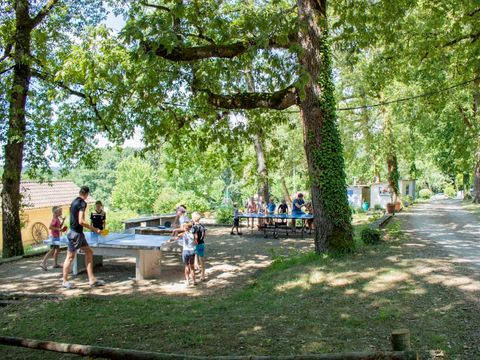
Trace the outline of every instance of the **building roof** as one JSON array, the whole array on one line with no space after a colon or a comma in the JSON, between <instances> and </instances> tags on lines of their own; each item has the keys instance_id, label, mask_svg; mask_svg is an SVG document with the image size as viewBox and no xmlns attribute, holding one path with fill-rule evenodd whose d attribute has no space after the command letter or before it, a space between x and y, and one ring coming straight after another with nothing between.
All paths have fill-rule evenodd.
<instances>
[{"instance_id":1,"label":"building roof","mask_svg":"<svg viewBox=\"0 0 480 360\"><path fill-rule=\"evenodd\" d=\"M23 196L23 202L26 208L39 208L66 205L70 205L73 200L78 196L80 187L71 181L56 181L40 183L33 181L22 181L20 185L20 191ZM87 202L91 203L94 199L88 198Z\"/></svg>"}]
</instances>

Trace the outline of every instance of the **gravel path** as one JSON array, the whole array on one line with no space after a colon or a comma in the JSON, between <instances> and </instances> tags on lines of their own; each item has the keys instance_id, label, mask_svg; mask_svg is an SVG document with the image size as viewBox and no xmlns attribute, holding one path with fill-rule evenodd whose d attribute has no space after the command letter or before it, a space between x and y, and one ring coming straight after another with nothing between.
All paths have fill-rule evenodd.
<instances>
[{"instance_id":1,"label":"gravel path","mask_svg":"<svg viewBox=\"0 0 480 360\"><path fill-rule=\"evenodd\" d=\"M16 293L38 295L74 296L85 294L110 295L147 294L207 295L247 281L254 273L270 264L274 255L285 252L314 250L313 239L308 237L302 240L299 234L287 238L273 239L271 235L266 239L260 232L243 229L244 236L230 235L230 228L218 227L210 227L207 233L206 244L206 271L207 281L193 288L186 288L184 284L183 269L179 252L165 252L162 264L162 273L159 279L135 281L135 266L134 259L126 258L105 258L103 266L95 269L95 276L106 281L107 285L100 288L90 289L87 284L86 274L82 273L73 281L77 287L72 290L65 290L61 288L61 269L55 269L49 268L47 272L43 271L39 266L42 256L24 259L0 265L0 293ZM60 260L63 264L65 252L60 253ZM49 265L53 264L50 258Z\"/></svg>"},{"instance_id":2,"label":"gravel path","mask_svg":"<svg viewBox=\"0 0 480 360\"><path fill-rule=\"evenodd\" d=\"M402 228L412 237L422 242L427 242L436 246L447 257L453 262L469 268L480 278L480 224L477 216L462 208L461 200L446 199L444 200L437 200L422 204L415 205L409 212L397 214L402 221Z\"/></svg>"}]
</instances>

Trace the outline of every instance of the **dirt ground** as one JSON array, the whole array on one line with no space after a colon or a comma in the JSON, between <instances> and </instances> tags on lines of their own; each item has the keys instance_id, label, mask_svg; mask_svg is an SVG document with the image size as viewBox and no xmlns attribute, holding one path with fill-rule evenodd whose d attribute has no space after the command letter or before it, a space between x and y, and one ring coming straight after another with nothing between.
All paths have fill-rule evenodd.
<instances>
[{"instance_id":1,"label":"dirt ground","mask_svg":"<svg viewBox=\"0 0 480 360\"><path fill-rule=\"evenodd\" d=\"M206 245L206 281L189 288L185 286L180 253L172 251L163 253L161 278L156 279L139 281L135 280L135 260L131 258L104 258L103 266L96 267L94 271L96 277L105 281L106 286L93 289L89 289L86 273L81 273L75 278L71 278L77 288L70 290L61 288L62 269L52 269L53 260L49 259L49 271L43 271L39 266L43 255L6 263L0 265L0 292L12 294L50 295L62 297L90 294L100 295L159 294L186 295L205 295L244 282L260 269L264 268L270 264L275 254L294 251L306 251L313 250L313 239L307 235L303 240L299 234L287 237L281 235L279 239L275 239L270 235L266 238L257 231L251 231L244 228L242 236L230 235L230 229L225 227L210 227L207 232ZM60 255L58 262L62 263L66 253L64 249Z\"/></svg>"}]
</instances>

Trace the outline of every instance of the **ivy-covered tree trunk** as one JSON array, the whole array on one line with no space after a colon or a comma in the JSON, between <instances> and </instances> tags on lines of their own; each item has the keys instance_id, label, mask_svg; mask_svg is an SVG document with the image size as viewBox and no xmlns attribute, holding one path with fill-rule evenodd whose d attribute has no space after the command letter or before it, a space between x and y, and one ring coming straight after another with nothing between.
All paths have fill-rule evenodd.
<instances>
[{"instance_id":1,"label":"ivy-covered tree trunk","mask_svg":"<svg viewBox=\"0 0 480 360\"><path fill-rule=\"evenodd\" d=\"M396 146L393 128L392 120L390 116L384 106L381 106L381 112L383 117L384 145L386 150L387 174L389 186L393 194L393 203L396 203L399 194L399 190L398 185L399 179L398 164L396 152ZM383 101L383 97L381 95L379 100Z\"/></svg>"},{"instance_id":2,"label":"ivy-covered tree trunk","mask_svg":"<svg viewBox=\"0 0 480 360\"><path fill-rule=\"evenodd\" d=\"M307 159L311 185L311 193L315 219L315 249L317 253L323 252L329 249L347 250L353 248L353 241L350 209L348 205L342 146L337 124L332 76L331 59L326 11L326 0L297 0L300 23L299 42L303 51L300 60L302 68L308 79L300 93L299 105L303 122L304 134L304 145Z\"/></svg>"},{"instance_id":3,"label":"ivy-covered tree trunk","mask_svg":"<svg viewBox=\"0 0 480 360\"><path fill-rule=\"evenodd\" d=\"M25 0L19 0L15 2L16 24L16 30L14 40L14 62L13 79L10 93L9 122L7 137L7 143L4 150L5 154L5 162L2 183L2 213L3 251L2 256L5 258L24 254L21 233L20 208L21 201L20 186L24 143L26 128L26 103L31 75L29 63L30 59L30 43L32 27L32 22L29 16L29 2Z\"/></svg>"}]
</instances>

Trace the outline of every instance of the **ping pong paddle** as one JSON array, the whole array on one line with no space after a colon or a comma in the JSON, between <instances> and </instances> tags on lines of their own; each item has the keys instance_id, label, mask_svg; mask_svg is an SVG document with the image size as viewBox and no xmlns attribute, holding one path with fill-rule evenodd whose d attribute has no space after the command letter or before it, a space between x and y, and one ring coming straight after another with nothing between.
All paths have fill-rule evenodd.
<instances>
[{"instance_id":1,"label":"ping pong paddle","mask_svg":"<svg viewBox=\"0 0 480 360\"><path fill-rule=\"evenodd\" d=\"M101 230L101 235L103 236L107 236L109 234L109 230L108 229L105 229Z\"/></svg>"}]
</instances>

